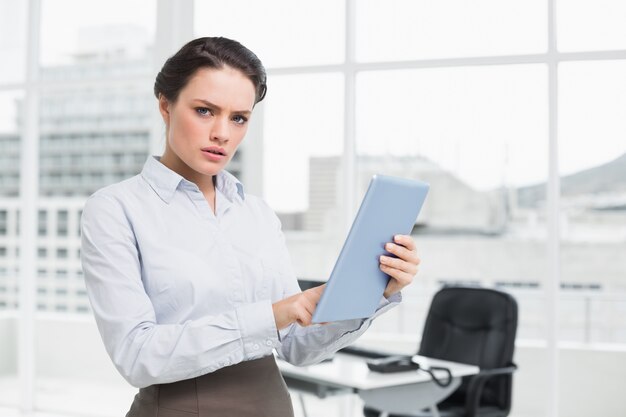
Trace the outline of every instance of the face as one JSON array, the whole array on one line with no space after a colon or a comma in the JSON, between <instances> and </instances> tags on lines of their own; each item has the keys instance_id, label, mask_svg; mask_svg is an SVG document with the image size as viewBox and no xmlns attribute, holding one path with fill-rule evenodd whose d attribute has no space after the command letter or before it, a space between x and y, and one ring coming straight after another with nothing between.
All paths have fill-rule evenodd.
<instances>
[{"instance_id":1,"label":"face","mask_svg":"<svg viewBox=\"0 0 626 417\"><path fill-rule=\"evenodd\" d=\"M211 178L224 168L233 156L246 133L254 104L255 98L255 89L251 80L238 70L226 66L221 69L199 69L181 91L175 103L170 103L163 96L159 101L159 107L166 126L166 147L161 162L187 179L196 183L202 188L202 184L212 183Z\"/></svg>"}]
</instances>

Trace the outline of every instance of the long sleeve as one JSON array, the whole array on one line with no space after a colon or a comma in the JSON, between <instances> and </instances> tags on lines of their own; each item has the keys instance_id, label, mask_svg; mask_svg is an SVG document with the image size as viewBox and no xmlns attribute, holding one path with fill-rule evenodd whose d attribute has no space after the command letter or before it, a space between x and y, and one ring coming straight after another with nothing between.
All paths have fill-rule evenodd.
<instances>
[{"instance_id":1,"label":"long sleeve","mask_svg":"<svg viewBox=\"0 0 626 417\"><path fill-rule=\"evenodd\" d=\"M396 293L388 299L382 299L375 313L370 317L366 319L349 320L321 325L315 325L304 328L294 324L280 331L282 344L278 353L280 357L295 365L304 366L317 363L332 355L340 349L354 342L368 329L374 319L397 305L401 300L401 293Z\"/></svg>"},{"instance_id":2,"label":"long sleeve","mask_svg":"<svg viewBox=\"0 0 626 417\"><path fill-rule=\"evenodd\" d=\"M269 355L275 346L279 345L270 299L239 304L218 314L207 315L177 323L163 324L158 322L153 302L146 292L142 277L142 255L131 223L123 206L112 197L97 193L88 199L84 208L81 223L81 258L87 291L101 336L107 351L117 369L130 384L137 387L143 387L157 383L166 383L198 376L232 364Z\"/></svg>"}]
</instances>

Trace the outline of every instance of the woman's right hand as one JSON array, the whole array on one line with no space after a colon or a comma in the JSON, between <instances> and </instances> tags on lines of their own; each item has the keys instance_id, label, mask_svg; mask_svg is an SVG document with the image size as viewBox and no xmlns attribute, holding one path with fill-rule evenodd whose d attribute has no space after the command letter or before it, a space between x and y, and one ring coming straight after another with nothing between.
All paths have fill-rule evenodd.
<instances>
[{"instance_id":1,"label":"woman's right hand","mask_svg":"<svg viewBox=\"0 0 626 417\"><path fill-rule=\"evenodd\" d=\"M284 299L272 305L276 326L278 330L282 329L295 322L302 326L307 326L311 324L312 316L326 284L312 288Z\"/></svg>"}]
</instances>

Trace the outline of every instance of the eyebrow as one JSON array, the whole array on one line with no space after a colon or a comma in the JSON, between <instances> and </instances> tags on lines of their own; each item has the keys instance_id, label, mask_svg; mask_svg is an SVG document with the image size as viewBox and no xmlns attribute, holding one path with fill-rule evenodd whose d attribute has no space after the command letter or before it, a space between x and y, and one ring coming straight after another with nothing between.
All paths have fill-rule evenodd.
<instances>
[{"instance_id":1,"label":"eyebrow","mask_svg":"<svg viewBox=\"0 0 626 417\"><path fill-rule=\"evenodd\" d=\"M202 99L194 99L194 101L198 101L203 103L209 107L215 108L221 110L223 109L219 106L206 100ZM238 114L244 114L248 115L251 114L251 110L238 110L233 112L233 113Z\"/></svg>"}]
</instances>

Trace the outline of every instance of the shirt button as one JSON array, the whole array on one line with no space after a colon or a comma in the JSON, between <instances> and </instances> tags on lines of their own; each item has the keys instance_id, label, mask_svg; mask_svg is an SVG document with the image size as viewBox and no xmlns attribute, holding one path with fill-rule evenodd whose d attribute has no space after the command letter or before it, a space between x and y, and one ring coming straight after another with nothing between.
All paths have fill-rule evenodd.
<instances>
[{"instance_id":1,"label":"shirt button","mask_svg":"<svg viewBox=\"0 0 626 417\"><path fill-rule=\"evenodd\" d=\"M258 350L259 349L259 345L258 344L254 344L253 347L254 350Z\"/></svg>"},{"instance_id":2,"label":"shirt button","mask_svg":"<svg viewBox=\"0 0 626 417\"><path fill-rule=\"evenodd\" d=\"M272 342L271 340L267 340L266 343L267 346L272 346Z\"/></svg>"}]
</instances>

